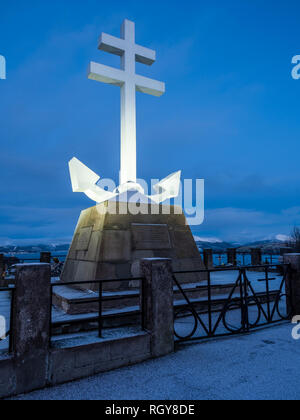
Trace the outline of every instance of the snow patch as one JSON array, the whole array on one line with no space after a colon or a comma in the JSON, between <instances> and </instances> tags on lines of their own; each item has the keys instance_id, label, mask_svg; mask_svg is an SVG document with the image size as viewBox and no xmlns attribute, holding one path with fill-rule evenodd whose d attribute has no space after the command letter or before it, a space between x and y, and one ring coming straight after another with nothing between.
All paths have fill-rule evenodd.
<instances>
[{"instance_id":1,"label":"snow patch","mask_svg":"<svg viewBox=\"0 0 300 420\"><path fill-rule=\"evenodd\" d=\"M287 242L291 240L292 239L288 236L283 234L279 234L276 236L276 240L284 242Z\"/></svg>"},{"instance_id":2,"label":"snow patch","mask_svg":"<svg viewBox=\"0 0 300 420\"><path fill-rule=\"evenodd\" d=\"M213 238L208 238L196 236L194 235L195 242L196 241L212 243L222 243L223 241L217 238L211 237Z\"/></svg>"}]
</instances>

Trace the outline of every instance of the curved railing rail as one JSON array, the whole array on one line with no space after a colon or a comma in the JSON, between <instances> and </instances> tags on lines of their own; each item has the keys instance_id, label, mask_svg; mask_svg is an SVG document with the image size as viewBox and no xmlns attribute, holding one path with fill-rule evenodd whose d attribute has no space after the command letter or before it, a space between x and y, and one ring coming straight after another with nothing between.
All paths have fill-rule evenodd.
<instances>
[{"instance_id":1,"label":"curved railing rail","mask_svg":"<svg viewBox=\"0 0 300 420\"><path fill-rule=\"evenodd\" d=\"M247 267L234 267L221 269L217 268L209 270L182 271L174 273L174 283L180 292L185 303L180 305L179 309L175 310L174 320L175 336L178 341L188 341L235 334L247 333L256 328L276 323L290 319L293 305L291 295L291 284L286 287L289 280L289 275L290 266L285 264L279 265L263 265ZM190 298L183 285L177 280L178 275L190 274L193 273L202 273L206 275L207 293L206 299L199 300ZM213 296L212 273L229 272L238 274L230 286L230 291L224 296ZM256 278L250 280L249 272L254 273ZM277 281L275 289L270 283ZM278 271L274 278L274 271Z\"/></svg>"},{"instance_id":2,"label":"curved railing rail","mask_svg":"<svg viewBox=\"0 0 300 420\"><path fill-rule=\"evenodd\" d=\"M103 309L103 303L105 302L112 301L116 299L114 296L103 296L103 286L108 283L132 282L136 281L139 282L140 298L140 308L137 312L137 315L140 315L141 319L141 329L144 330L145 329L144 322L145 316L144 318L145 310L144 311L145 304L144 298L145 296L145 278L140 277L138 278L110 279L87 281L64 282L51 283L52 296L53 298L53 290L57 287L63 287L63 286L79 288L85 285L98 285L98 295L95 299L95 302L98 302L98 315L94 317L81 317L78 319L68 320L64 321L52 322L52 299L51 302L51 321L50 319L51 327L51 331L55 328L60 327L66 325L77 325L88 324L92 322L98 322L98 330L99 338L103 338L103 322L104 318ZM122 296L118 296L118 300L122 300ZM129 298L128 296L124 296L123 299Z\"/></svg>"}]
</instances>

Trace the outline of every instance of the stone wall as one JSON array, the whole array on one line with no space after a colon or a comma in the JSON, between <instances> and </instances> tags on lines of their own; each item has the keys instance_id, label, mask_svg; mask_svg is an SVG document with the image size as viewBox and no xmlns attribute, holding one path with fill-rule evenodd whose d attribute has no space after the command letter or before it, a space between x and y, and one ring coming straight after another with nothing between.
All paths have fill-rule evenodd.
<instances>
[{"instance_id":1,"label":"stone wall","mask_svg":"<svg viewBox=\"0 0 300 420\"><path fill-rule=\"evenodd\" d=\"M145 280L142 294L145 313L143 322L145 330L126 337L107 340L100 340L87 344L76 345L72 344L57 348L51 347L50 321L51 301L51 272L49 264L23 265L17 266L15 291L13 303L12 354L0 357L0 398L7 397L66 382L140 362L152 358L166 355L174 351L173 292L173 280L170 260L162 259L148 259L142 261L141 269L145 276Z\"/></svg>"}]
</instances>

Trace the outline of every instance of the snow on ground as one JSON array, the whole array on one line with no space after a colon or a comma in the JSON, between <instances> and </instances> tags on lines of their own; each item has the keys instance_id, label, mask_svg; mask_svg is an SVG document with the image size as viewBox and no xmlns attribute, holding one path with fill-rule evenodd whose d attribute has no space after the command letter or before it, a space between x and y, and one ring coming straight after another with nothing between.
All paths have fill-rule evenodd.
<instances>
[{"instance_id":1,"label":"snow on ground","mask_svg":"<svg viewBox=\"0 0 300 420\"><path fill-rule=\"evenodd\" d=\"M15 398L21 400L116 400L120 399L131 400L151 399L164 400L200 399L211 400L221 399L228 400L251 400L255 399L264 400L298 400L300 396L300 341L294 341L291 336L292 327L290 324L275 326L243 336L238 336L203 342L197 344L181 346L177 352L169 356L145 362L141 364L102 374L79 381L35 392Z\"/></svg>"},{"instance_id":2,"label":"snow on ground","mask_svg":"<svg viewBox=\"0 0 300 420\"><path fill-rule=\"evenodd\" d=\"M103 342L111 340L126 338L144 334L146 333L139 328L134 326L132 327L127 327L110 329L106 329L103 337L99 338L98 332L94 331L82 333L78 333L56 336L52 338L52 348L68 348L81 346L90 344Z\"/></svg>"},{"instance_id":3,"label":"snow on ground","mask_svg":"<svg viewBox=\"0 0 300 420\"><path fill-rule=\"evenodd\" d=\"M229 270L225 271L219 271L211 273L211 285L218 285L235 283L239 276L239 271L235 270ZM265 279L265 273L261 272L247 271L246 273L248 279L251 283L256 293L257 292L266 292L266 282L261 280ZM269 283L271 292L273 290L278 290L280 286L283 276L276 273L269 273L269 277L270 279ZM203 281L203 285L207 284Z\"/></svg>"}]
</instances>

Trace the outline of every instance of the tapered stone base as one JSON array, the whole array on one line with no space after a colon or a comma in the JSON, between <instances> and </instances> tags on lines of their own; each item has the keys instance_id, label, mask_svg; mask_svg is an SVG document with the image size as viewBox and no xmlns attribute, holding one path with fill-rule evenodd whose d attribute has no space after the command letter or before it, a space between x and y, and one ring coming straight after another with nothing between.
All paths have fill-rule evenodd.
<instances>
[{"instance_id":1,"label":"tapered stone base","mask_svg":"<svg viewBox=\"0 0 300 420\"><path fill-rule=\"evenodd\" d=\"M192 271L204 269L202 259L189 226L187 225L185 215L180 207L148 204L141 204L139 209L140 213L134 216L128 208L128 203L109 202L84 210L81 214L64 267L61 278L61 282L87 282L95 280L108 279L116 280L129 279L140 276L140 266L139 261L143 258L171 258L174 271ZM131 280L123 282L119 281L105 284L105 290L126 290L140 285ZM180 282L185 283L197 283L205 279L206 275L202 273L177 275ZM99 289L97 285L87 283L79 288L95 291Z\"/></svg>"}]
</instances>

